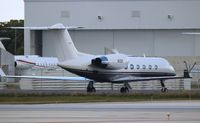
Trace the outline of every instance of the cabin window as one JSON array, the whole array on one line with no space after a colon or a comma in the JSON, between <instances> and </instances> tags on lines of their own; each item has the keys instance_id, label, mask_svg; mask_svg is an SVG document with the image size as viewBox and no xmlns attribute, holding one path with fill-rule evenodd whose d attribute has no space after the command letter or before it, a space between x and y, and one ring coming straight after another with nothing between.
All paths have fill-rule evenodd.
<instances>
[{"instance_id":1,"label":"cabin window","mask_svg":"<svg viewBox=\"0 0 200 123\"><path fill-rule=\"evenodd\" d=\"M146 69L146 66L145 65L141 66L144 68L142 69Z\"/></svg>"},{"instance_id":2,"label":"cabin window","mask_svg":"<svg viewBox=\"0 0 200 123\"><path fill-rule=\"evenodd\" d=\"M159 69L158 68L157 64L156 66L155 64L155 70Z\"/></svg>"},{"instance_id":3,"label":"cabin window","mask_svg":"<svg viewBox=\"0 0 200 123\"><path fill-rule=\"evenodd\" d=\"M131 70L134 69L134 65L132 64L130 64L130 68Z\"/></svg>"},{"instance_id":4,"label":"cabin window","mask_svg":"<svg viewBox=\"0 0 200 123\"><path fill-rule=\"evenodd\" d=\"M149 70L153 69L152 68L151 64L150 66L149 64Z\"/></svg>"},{"instance_id":5,"label":"cabin window","mask_svg":"<svg viewBox=\"0 0 200 123\"><path fill-rule=\"evenodd\" d=\"M123 69L128 69L128 64L127 66Z\"/></svg>"},{"instance_id":6,"label":"cabin window","mask_svg":"<svg viewBox=\"0 0 200 123\"><path fill-rule=\"evenodd\" d=\"M137 69L140 69L140 67L141 66L137 65Z\"/></svg>"}]
</instances>

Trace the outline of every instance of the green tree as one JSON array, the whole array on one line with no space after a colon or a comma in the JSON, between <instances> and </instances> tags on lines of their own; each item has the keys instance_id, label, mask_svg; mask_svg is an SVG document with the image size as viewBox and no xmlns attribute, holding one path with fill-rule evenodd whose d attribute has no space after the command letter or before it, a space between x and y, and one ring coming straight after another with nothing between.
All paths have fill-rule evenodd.
<instances>
[{"instance_id":1,"label":"green tree","mask_svg":"<svg viewBox=\"0 0 200 123\"><path fill-rule=\"evenodd\" d=\"M8 22L0 22L0 37L7 37L11 39L7 41L4 41L2 42L4 45L7 51L11 53L16 55L20 55L24 54L24 30L19 30L7 28L10 27L23 27L24 25L24 20L11 20Z\"/></svg>"}]
</instances>

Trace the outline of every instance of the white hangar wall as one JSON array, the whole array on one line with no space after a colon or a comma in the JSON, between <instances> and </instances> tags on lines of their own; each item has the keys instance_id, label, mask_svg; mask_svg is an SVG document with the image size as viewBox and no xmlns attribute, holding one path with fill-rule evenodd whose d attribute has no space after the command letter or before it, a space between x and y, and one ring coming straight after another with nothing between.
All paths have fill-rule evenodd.
<instances>
[{"instance_id":1,"label":"white hangar wall","mask_svg":"<svg viewBox=\"0 0 200 123\"><path fill-rule=\"evenodd\" d=\"M196 32L200 31L200 17L198 13L200 10L200 0L25 0L25 26L49 26L58 23L62 23L67 26L83 26L87 28L74 31L70 31L70 33L78 50L89 53L100 54L104 53L104 48L115 48L124 53L135 55L140 55L144 54L151 56L200 56L200 49L197 47L200 46L200 35L183 35L182 32ZM25 30L25 54L39 54L45 56L55 56L55 51L45 45L50 45L51 39L48 35L48 31L42 31L36 32Z\"/></svg>"},{"instance_id":2,"label":"white hangar wall","mask_svg":"<svg viewBox=\"0 0 200 123\"><path fill-rule=\"evenodd\" d=\"M197 35L186 35L180 34L185 30L130 30L126 30L104 31L106 30L102 31L84 30L86 31L73 31L70 33L72 37L75 41L74 42L77 48L84 52L97 54L100 53L104 53L104 51L105 47L109 48L113 48L117 49L121 52L133 55L140 56L144 54L148 55L149 56L199 56L200 54L200 37ZM189 30L192 31L196 31L194 30Z\"/></svg>"}]
</instances>

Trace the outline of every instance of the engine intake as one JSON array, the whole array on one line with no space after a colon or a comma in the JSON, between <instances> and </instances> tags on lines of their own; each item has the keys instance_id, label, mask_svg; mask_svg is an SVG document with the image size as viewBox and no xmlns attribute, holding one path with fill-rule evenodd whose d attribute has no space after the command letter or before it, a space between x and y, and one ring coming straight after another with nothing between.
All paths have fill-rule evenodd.
<instances>
[{"instance_id":1,"label":"engine intake","mask_svg":"<svg viewBox=\"0 0 200 123\"><path fill-rule=\"evenodd\" d=\"M103 56L92 59L91 62L92 65L100 68L113 69L122 69L126 67L127 67L128 63L127 58L127 56L120 54L112 54L104 56Z\"/></svg>"},{"instance_id":2,"label":"engine intake","mask_svg":"<svg viewBox=\"0 0 200 123\"><path fill-rule=\"evenodd\" d=\"M101 57L97 57L99 58L92 59L92 65L102 68L106 68L108 64L108 60L107 57L103 56Z\"/></svg>"}]
</instances>

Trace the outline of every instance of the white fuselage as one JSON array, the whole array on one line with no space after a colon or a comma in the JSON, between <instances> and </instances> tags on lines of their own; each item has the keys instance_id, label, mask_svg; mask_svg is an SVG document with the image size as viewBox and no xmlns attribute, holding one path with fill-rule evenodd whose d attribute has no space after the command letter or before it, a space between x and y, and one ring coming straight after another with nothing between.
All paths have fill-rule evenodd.
<instances>
[{"instance_id":1,"label":"white fuselage","mask_svg":"<svg viewBox=\"0 0 200 123\"><path fill-rule=\"evenodd\" d=\"M41 68L46 67L50 67L57 66L58 60L57 58L53 57L40 57L36 55L17 55L19 56L15 56L15 65L17 69L29 69L33 67L39 67Z\"/></svg>"},{"instance_id":2,"label":"white fuselage","mask_svg":"<svg viewBox=\"0 0 200 123\"><path fill-rule=\"evenodd\" d=\"M101 56L90 55L86 55L84 56L75 58L58 64L58 65L64 69L69 71L80 76L88 78L96 81L103 82L112 82L113 79L130 76L139 77L149 77L170 76L176 76L175 71L168 61L162 58L150 57L131 57L124 55L122 56L126 56L127 57L123 60L126 66L119 68L121 67L116 67L118 65L122 65L114 62L114 59L113 62L105 62L107 65L107 67L102 68L94 65L92 64L92 60ZM113 55L101 55L109 58L111 56L117 59L115 60L117 61L121 60L121 56L123 55L115 54L111 54ZM109 65L111 66L113 65L114 67L108 67Z\"/></svg>"}]
</instances>

